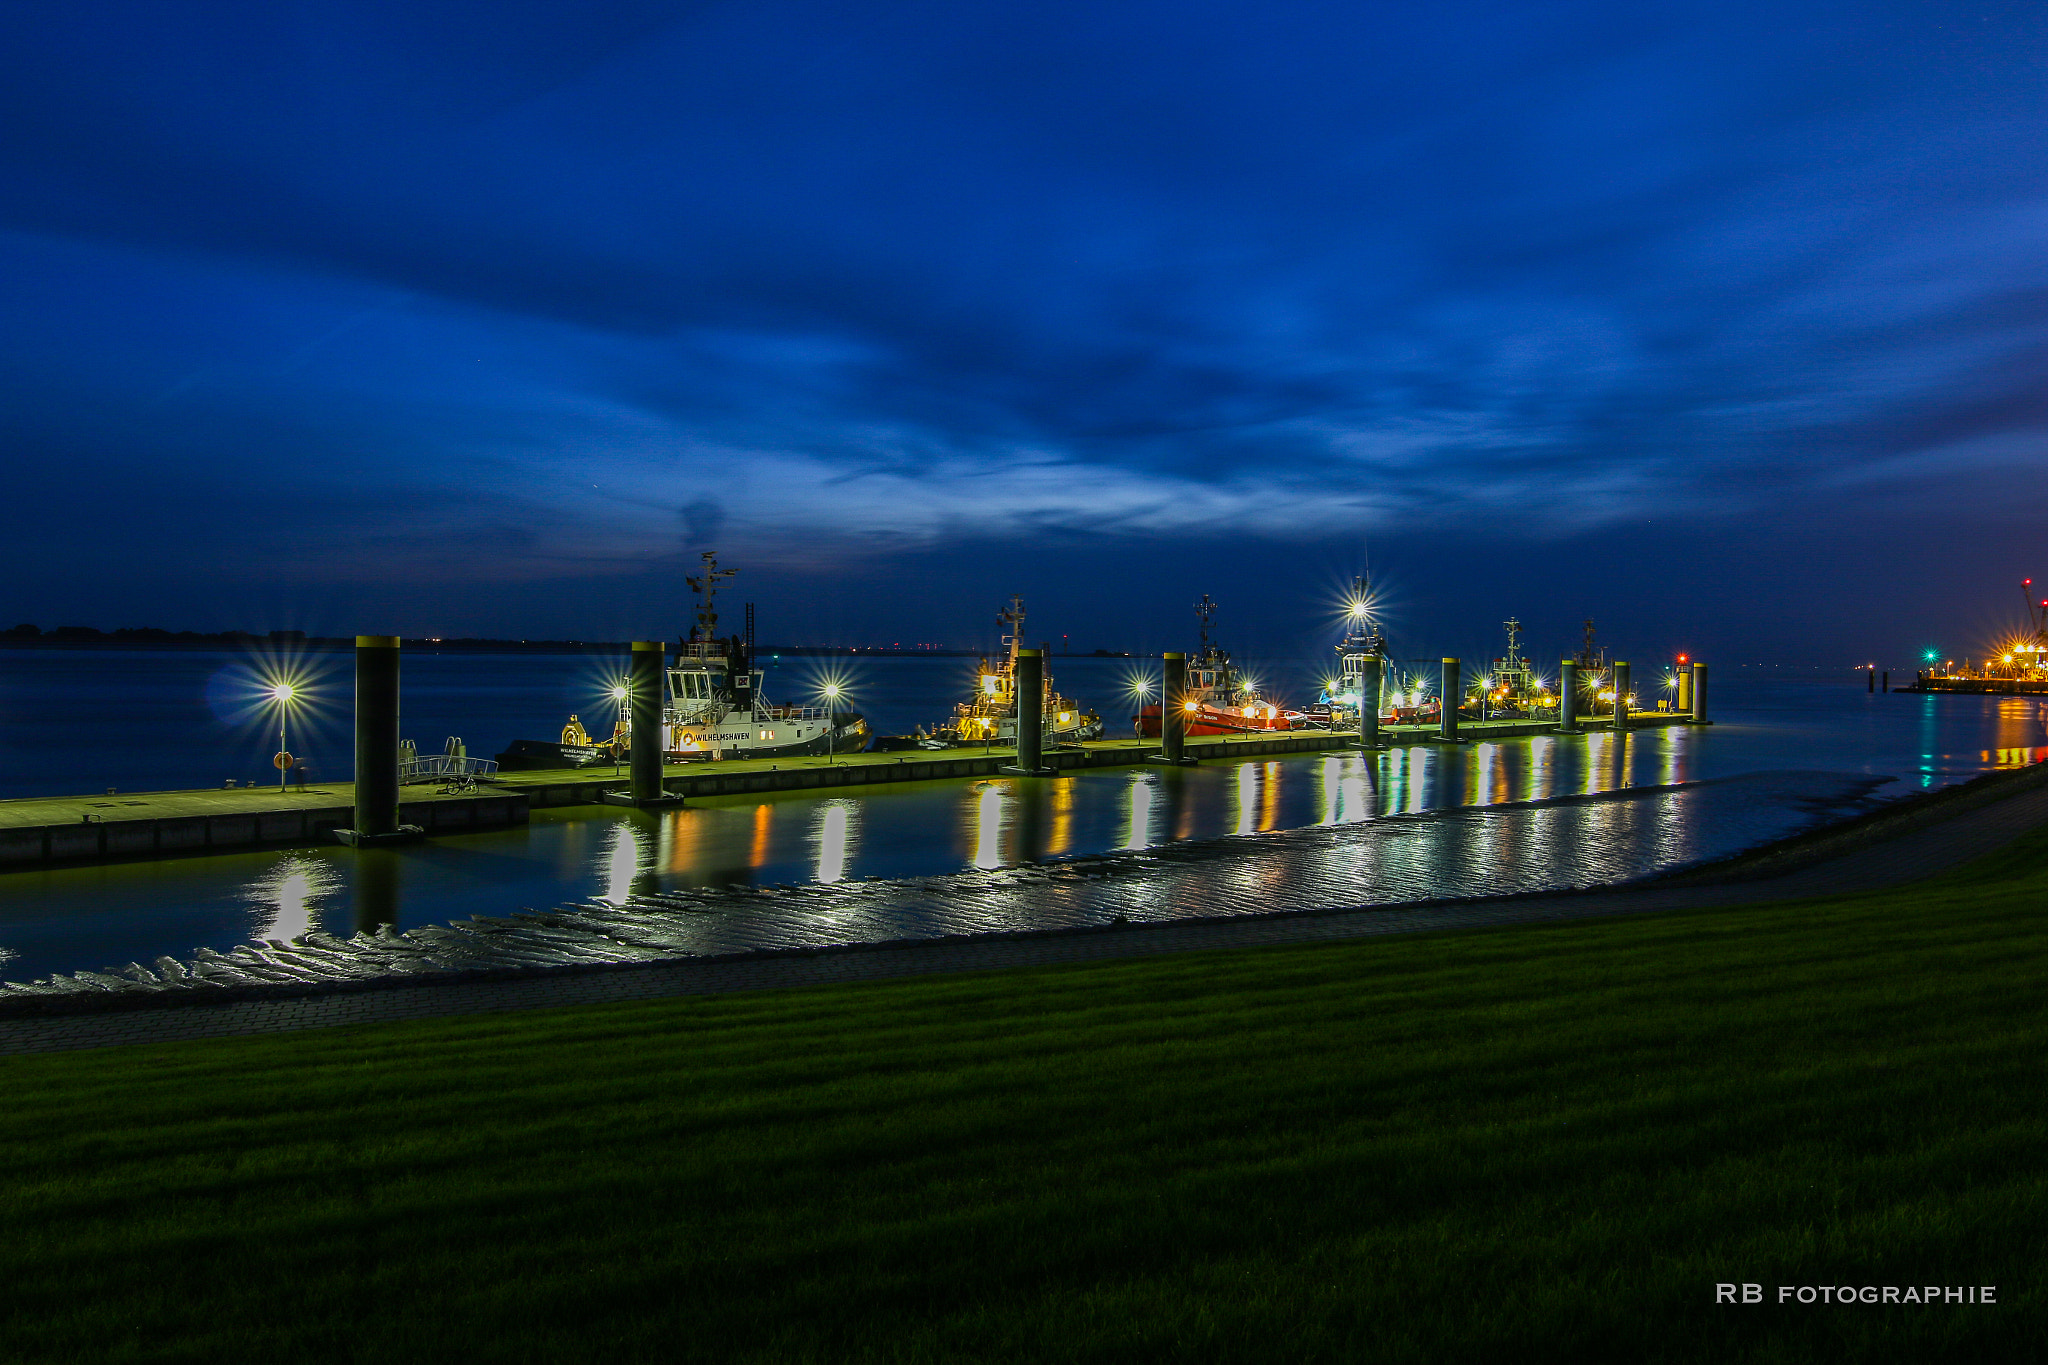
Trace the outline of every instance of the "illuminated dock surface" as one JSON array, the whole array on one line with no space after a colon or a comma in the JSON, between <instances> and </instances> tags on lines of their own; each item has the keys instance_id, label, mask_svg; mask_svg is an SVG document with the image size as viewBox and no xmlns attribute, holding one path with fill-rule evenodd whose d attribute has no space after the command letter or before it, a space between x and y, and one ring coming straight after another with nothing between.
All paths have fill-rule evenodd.
<instances>
[{"instance_id":1,"label":"illuminated dock surface","mask_svg":"<svg viewBox=\"0 0 2048 1365\"><path fill-rule=\"evenodd\" d=\"M269 787L0 800L0 868L119 858L143 858L328 840L353 820L354 784L344 782L281 790ZM685 799L991 777L1016 760L1013 748L992 747L671 764L663 768L664 787ZM444 791L432 783L405 787L401 792L400 821L436 833L524 824L532 808L592 805L628 784L623 769L602 768L507 773L469 793ZM1187 755L1205 761L1229 761L1354 747L1356 735L1306 730L1188 740ZM1157 740L1114 739L1046 751L1045 764L1063 771L1144 763L1159 750ZM1464 743L1556 733L1554 721L1504 720L1461 724ZM1382 726L1382 738L1396 747L1438 743L1434 726ZM1683 713L1651 712L1631 716L1632 729L1690 723Z\"/></svg>"}]
</instances>

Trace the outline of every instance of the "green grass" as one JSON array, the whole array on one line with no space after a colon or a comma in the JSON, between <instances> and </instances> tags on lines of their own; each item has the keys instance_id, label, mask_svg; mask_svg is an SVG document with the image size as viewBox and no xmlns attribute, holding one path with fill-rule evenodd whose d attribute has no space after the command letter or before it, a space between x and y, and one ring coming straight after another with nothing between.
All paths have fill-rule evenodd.
<instances>
[{"instance_id":1,"label":"green grass","mask_svg":"<svg viewBox=\"0 0 2048 1365\"><path fill-rule=\"evenodd\" d=\"M29 1057L0 1062L0 1356L29 1360L1562 1360L2029 1359L2044 1325L2043 966L2048 960L2046 837L1907 891L1786 906ZM1716 1282L1999 1285L1997 1307L1716 1307Z\"/></svg>"}]
</instances>

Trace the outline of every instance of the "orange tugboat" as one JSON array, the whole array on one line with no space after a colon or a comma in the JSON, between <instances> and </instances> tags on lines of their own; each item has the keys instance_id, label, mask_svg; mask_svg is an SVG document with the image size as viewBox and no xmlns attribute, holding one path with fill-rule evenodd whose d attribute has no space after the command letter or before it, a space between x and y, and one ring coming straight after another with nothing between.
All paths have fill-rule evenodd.
<instances>
[{"instance_id":1,"label":"orange tugboat","mask_svg":"<svg viewBox=\"0 0 2048 1365\"><path fill-rule=\"evenodd\" d=\"M1191 705L1186 733L1190 736L1210 736L1293 729L1298 717L1263 695L1254 683L1241 675L1227 653L1208 638L1217 606L1206 593L1194 607L1200 624L1201 649L1187 660L1187 690L1185 704ZM1161 705L1155 702L1144 705L1134 720L1139 736L1149 738L1161 736Z\"/></svg>"}]
</instances>

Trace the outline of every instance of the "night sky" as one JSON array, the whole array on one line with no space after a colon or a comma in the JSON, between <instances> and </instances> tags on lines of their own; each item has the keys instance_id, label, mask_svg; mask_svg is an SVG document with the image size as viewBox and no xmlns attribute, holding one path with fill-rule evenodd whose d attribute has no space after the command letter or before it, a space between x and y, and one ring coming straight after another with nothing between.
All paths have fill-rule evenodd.
<instances>
[{"instance_id":1,"label":"night sky","mask_svg":"<svg viewBox=\"0 0 2048 1365\"><path fill-rule=\"evenodd\" d=\"M1400 646L1482 656L1515 613L1541 656L1567 651L1587 614L1621 655L1902 665L1930 642L1960 653L2018 617L2020 577L2048 578L2042 455L2048 395L2048 6L1938 4L1480 5L420 3L79 4L14 7L0 71L0 427L8 452L0 622L612 638L678 633L697 550L716 547L773 641L981 643L1009 592L1027 596L1031 637L1149 651L1192 644L1194 597L1214 594L1224 641L1252 653L1327 644L1330 607L1369 557Z\"/></svg>"}]
</instances>

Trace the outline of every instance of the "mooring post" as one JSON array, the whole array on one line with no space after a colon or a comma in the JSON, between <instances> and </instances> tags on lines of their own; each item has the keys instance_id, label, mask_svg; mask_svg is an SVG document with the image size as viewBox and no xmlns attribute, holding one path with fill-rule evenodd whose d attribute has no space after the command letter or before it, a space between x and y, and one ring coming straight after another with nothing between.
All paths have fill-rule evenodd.
<instances>
[{"instance_id":1,"label":"mooring post","mask_svg":"<svg viewBox=\"0 0 2048 1365\"><path fill-rule=\"evenodd\" d=\"M1186 657L1184 653L1167 653L1162 656L1161 717L1162 758L1168 763L1185 763L1185 740L1187 727L1186 696Z\"/></svg>"},{"instance_id":2,"label":"mooring post","mask_svg":"<svg viewBox=\"0 0 2048 1365\"><path fill-rule=\"evenodd\" d=\"M1682 661L1677 667L1675 680L1676 690L1674 709L1679 712L1688 712L1691 708L1691 674L1688 666Z\"/></svg>"},{"instance_id":3,"label":"mooring post","mask_svg":"<svg viewBox=\"0 0 2048 1365\"><path fill-rule=\"evenodd\" d=\"M1692 666L1692 718L1695 723L1707 723L1707 665L1702 662L1694 662Z\"/></svg>"},{"instance_id":4,"label":"mooring post","mask_svg":"<svg viewBox=\"0 0 2048 1365\"><path fill-rule=\"evenodd\" d=\"M1016 764L1000 769L1008 773L1035 775L1049 772L1042 765L1043 741L1045 656L1043 649L1019 649L1013 679L1016 714Z\"/></svg>"},{"instance_id":5,"label":"mooring post","mask_svg":"<svg viewBox=\"0 0 2048 1365\"><path fill-rule=\"evenodd\" d=\"M354 833L358 840L392 839L398 835L399 665L400 637L357 635L356 648Z\"/></svg>"},{"instance_id":6,"label":"mooring post","mask_svg":"<svg viewBox=\"0 0 2048 1365\"><path fill-rule=\"evenodd\" d=\"M635 804L657 801L665 796L662 779L664 740L661 730L664 646L660 641L634 641L631 645L630 669L627 681L630 713L630 797Z\"/></svg>"},{"instance_id":7,"label":"mooring post","mask_svg":"<svg viewBox=\"0 0 2048 1365\"><path fill-rule=\"evenodd\" d=\"M1867 677L1867 693L1875 695L1876 690L1876 670L1873 668L1866 669Z\"/></svg>"},{"instance_id":8,"label":"mooring post","mask_svg":"<svg viewBox=\"0 0 2048 1365\"><path fill-rule=\"evenodd\" d=\"M1885 669L1882 673L1881 691L1889 693L1889 671Z\"/></svg>"},{"instance_id":9,"label":"mooring post","mask_svg":"<svg viewBox=\"0 0 2048 1365\"><path fill-rule=\"evenodd\" d=\"M1631 667L1627 662L1617 661L1614 665L1614 701L1613 728L1618 731L1625 731L1629 728L1628 707L1628 695L1631 684Z\"/></svg>"},{"instance_id":10,"label":"mooring post","mask_svg":"<svg viewBox=\"0 0 2048 1365\"><path fill-rule=\"evenodd\" d=\"M1562 661L1559 685L1559 733L1577 733L1578 691L1578 667L1576 659L1566 659Z\"/></svg>"},{"instance_id":11,"label":"mooring post","mask_svg":"<svg viewBox=\"0 0 2048 1365\"><path fill-rule=\"evenodd\" d=\"M1440 740L1455 742L1458 738L1458 715L1462 697L1461 660L1445 656L1442 660L1442 672L1440 690Z\"/></svg>"},{"instance_id":12,"label":"mooring post","mask_svg":"<svg viewBox=\"0 0 2048 1365\"><path fill-rule=\"evenodd\" d=\"M1376 655L1366 655L1361 662L1359 708L1359 740L1362 748L1378 748L1380 743L1378 730L1381 687L1381 659Z\"/></svg>"}]
</instances>

